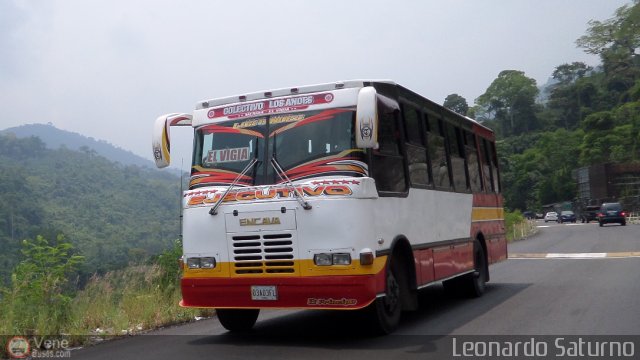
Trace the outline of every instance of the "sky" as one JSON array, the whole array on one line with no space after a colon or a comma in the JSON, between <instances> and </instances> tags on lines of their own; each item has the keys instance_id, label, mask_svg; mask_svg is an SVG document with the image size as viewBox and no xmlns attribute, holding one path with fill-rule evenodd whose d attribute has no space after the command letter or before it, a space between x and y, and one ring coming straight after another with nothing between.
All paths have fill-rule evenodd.
<instances>
[{"instance_id":1,"label":"sky","mask_svg":"<svg viewBox=\"0 0 640 360\"><path fill-rule=\"evenodd\" d=\"M109 142L151 160L151 130L155 118L165 113L192 112L197 101L257 91L353 79L390 79L439 103L452 93L462 95L471 106L502 70L520 70L543 86L558 65L579 61L595 66L600 60L576 47L575 40L586 33L589 20L604 20L613 17L615 10L632 0L419 0L413 1L345 0L272 0L268 1L170 0L0 0L0 130L29 123L51 123L58 128ZM172 155L175 166L187 168L190 160L191 132L187 127L173 130Z\"/></svg>"}]
</instances>

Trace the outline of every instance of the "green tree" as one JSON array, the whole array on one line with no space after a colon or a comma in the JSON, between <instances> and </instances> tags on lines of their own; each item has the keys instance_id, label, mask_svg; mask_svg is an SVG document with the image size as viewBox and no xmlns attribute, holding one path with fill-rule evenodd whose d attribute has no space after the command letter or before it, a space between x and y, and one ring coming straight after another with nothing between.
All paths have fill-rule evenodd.
<instances>
[{"instance_id":1,"label":"green tree","mask_svg":"<svg viewBox=\"0 0 640 360\"><path fill-rule=\"evenodd\" d=\"M24 240L22 251L24 258L15 268L11 277L11 285L9 289L4 289L1 304L5 325L10 324L10 333L20 334L46 331L50 334L56 334L63 330L60 326L66 321L70 309L71 295L75 290L75 286L69 286L69 279L78 269L85 259L81 255L74 254L72 244L66 241L63 235L58 235L55 242L51 244L43 237L39 235L33 240Z\"/></svg>"},{"instance_id":2,"label":"green tree","mask_svg":"<svg viewBox=\"0 0 640 360\"><path fill-rule=\"evenodd\" d=\"M590 107L591 103L589 95L591 88L583 84L582 79L594 69L581 62L574 62L571 64L564 64L557 67L551 76L558 82L552 88L548 105L548 109L558 116L557 122L566 129L574 129L582 119L582 106Z\"/></svg>"},{"instance_id":3,"label":"green tree","mask_svg":"<svg viewBox=\"0 0 640 360\"><path fill-rule=\"evenodd\" d=\"M176 240L171 248L164 251L159 255L157 257L154 262L160 267L160 275L155 280L159 288L165 293L171 293L179 287L179 281L182 270L179 266L178 260L182 257L182 240Z\"/></svg>"},{"instance_id":4,"label":"green tree","mask_svg":"<svg viewBox=\"0 0 640 360\"><path fill-rule=\"evenodd\" d=\"M637 51L640 46L640 0L634 0L632 5L627 4L617 9L614 17L603 21L591 20L586 34L575 42L589 54L598 54L601 58L605 76L604 84L610 93L611 104L615 105L628 100L629 90L634 86L635 82L640 76L640 66Z\"/></svg>"},{"instance_id":5,"label":"green tree","mask_svg":"<svg viewBox=\"0 0 640 360\"><path fill-rule=\"evenodd\" d=\"M589 115L582 124L585 134L580 145L580 162L584 165L612 162L618 163L636 161L640 160L640 101L627 103L612 110L599 112Z\"/></svg>"},{"instance_id":6,"label":"green tree","mask_svg":"<svg viewBox=\"0 0 640 360\"><path fill-rule=\"evenodd\" d=\"M469 109L469 106L465 98L457 94L449 94L445 99L443 106L458 113L466 116Z\"/></svg>"},{"instance_id":7,"label":"green tree","mask_svg":"<svg viewBox=\"0 0 640 360\"><path fill-rule=\"evenodd\" d=\"M503 70L481 96L476 99L476 104L480 107L476 111L476 115L480 121L483 121L494 127L499 136L504 137L515 135L538 129L539 125L536 113L535 99L539 92L534 79L526 77L524 72L515 70Z\"/></svg>"},{"instance_id":8,"label":"green tree","mask_svg":"<svg viewBox=\"0 0 640 360\"><path fill-rule=\"evenodd\" d=\"M576 184L572 176L572 170L578 167L578 152L579 144L585 134L581 131L567 131L563 129L558 129L553 132L545 132L537 136L522 137L527 143L535 139L535 144L520 153L510 153L508 141L501 141L498 148L501 152L504 159L501 163L502 169L505 201L509 209L521 209L538 208L542 205L559 201L572 200L576 195ZM517 143L517 139L512 142Z\"/></svg>"}]
</instances>

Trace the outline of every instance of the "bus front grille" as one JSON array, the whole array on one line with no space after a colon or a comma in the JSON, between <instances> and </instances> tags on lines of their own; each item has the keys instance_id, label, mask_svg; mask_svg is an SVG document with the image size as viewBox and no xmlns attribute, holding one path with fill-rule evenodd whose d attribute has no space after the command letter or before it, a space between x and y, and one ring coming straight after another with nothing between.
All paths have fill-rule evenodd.
<instances>
[{"instance_id":1,"label":"bus front grille","mask_svg":"<svg viewBox=\"0 0 640 360\"><path fill-rule=\"evenodd\" d=\"M281 232L277 233L254 233L241 235L237 234L231 236L231 244L233 263L233 273L237 275L254 275L259 274L292 275L298 273L294 259L295 249L295 237L293 233L289 232Z\"/></svg>"}]
</instances>

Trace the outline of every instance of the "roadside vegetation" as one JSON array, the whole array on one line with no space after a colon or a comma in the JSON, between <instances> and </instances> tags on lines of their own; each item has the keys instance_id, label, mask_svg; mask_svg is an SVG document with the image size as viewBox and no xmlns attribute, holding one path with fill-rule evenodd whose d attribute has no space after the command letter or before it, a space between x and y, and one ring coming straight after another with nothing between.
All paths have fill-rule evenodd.
<instances>
[{"instance_id":1,"label":"roadside vegetation","mask_svg":"<svg viewBox=\"0 0 640 360\"><path fill-rule=\"evenodd\" d=\"M535 224L535 220L530 220L524 217L521 212L517 210L513 212L505 212L505 230L508 242L510 242L525 239L535 234L537 230L537 228Z\"/></svg>"},{"instance_id":2,"label":"roadside vegetation","mask_svg":"<svg viewBox=\"0 0 640 360\"><path fill-rule=\"evenodd\" d=\"M0 289L0 334L33 336L38 335L65 335L77 344L89 339L86 334L105 337L128 335L171 324L191 321L196 317L210 316L211 312L180 308L177 304L180 299L178 259L181 253L181 244L177 241L172 248L142 264L134 265L91 277L81 290L76 289L73 274L84 263L84 258L76 253L72 245L62 235L51 241L39 235L33 240L24 240L22 246L23 260L14 268L9 285Z\"/></svg>"}]
</instances>

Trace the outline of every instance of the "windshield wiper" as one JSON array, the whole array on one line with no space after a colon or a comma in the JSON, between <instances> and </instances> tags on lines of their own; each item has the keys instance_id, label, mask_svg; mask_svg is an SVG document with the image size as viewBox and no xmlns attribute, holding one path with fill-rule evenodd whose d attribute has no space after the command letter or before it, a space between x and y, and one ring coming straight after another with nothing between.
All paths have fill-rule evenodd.
<instances>
[{"instance_id":1,"label":"windshield wiper","mask_svg":"<svg viewBox=\"0 0 640 360\"><path fill-rule=\"evenodd\" d=\"M252 167L256 165L259 161L255 156L252 160L242 171L232 182L227 189L214 205L209 212L210 215L217 215L217 210L220 205L224 199L237 183Z\"/></svg>"},{"instance_id":2,"label":"windshield wiper","mask_svg":"<svg viewBox=\"0 0 640 360\"><path fill-rule=\"evenodd\" d=\"M296 199L305 210L309 210L313 208L308 202L304 200L303 196L293 184L286 174L285 172L277 161L274 155L271 159L271 164L280 178L280 179L284 181L286 185L292 189L294 193Z\"/></svg>"}]
</instances>

